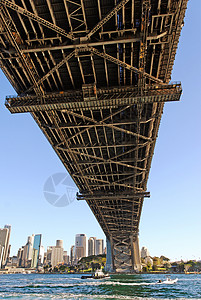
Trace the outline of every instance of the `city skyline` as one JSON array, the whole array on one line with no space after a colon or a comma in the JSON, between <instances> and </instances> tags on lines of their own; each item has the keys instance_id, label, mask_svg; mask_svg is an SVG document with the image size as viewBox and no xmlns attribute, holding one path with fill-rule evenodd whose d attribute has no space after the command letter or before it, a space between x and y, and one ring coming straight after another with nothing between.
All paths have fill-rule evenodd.
<instances>
[{"instance_id":1,"label":"city skyline","mask_svg":"<svg viewBox=\"0 0 201 300\"><path fill-rule=\"evenodd\" d=\"M10 255L10 249L12 246L10 242L11 225L5 225L4 228L0 228L0 269L2 268L15 266L16 267L23 267L27 268L36 269L43 265L51 265L53 268L59 264L62 263L69 265L73 265L77 264L82 257L94 255L100 255L106 253L104 247L104 240L94 237L92 238L96 241L94 249L94 253L90 253L88 245L91 237L87 238L85 234L75 234L74 246L73 244L68 251L65 250L63 244L63 240L56 240L56 244L52 245L49 245L45 248L42 244L42 234L33 234L28 236L26 244L21 245L18 250L14 255Z\"/></svg>"},{"instance_id":2,"label":"city skyline","mask_svg":"<svg viewBox=\"0 0 201 300\"><path fill-rule=\"evenodd\" d=\"M7 252L6 256L9 262L9 258L15 261L16 257L21 259L20 266L22 263L22 267L31 268L37 268L37 266L50 264L54 267L62 263L69 265L76 265L81 258L90 256L95 255L106 254L107 250L104 248L104 244L105 240L94 237L88 237L83 233L81 234L75 234L74 239L75 243L67 250L64 249L63 244L63 240L56 240L56 245L49 245L45 248L42 244L42 234L33 234L27 238L27 244L19 246L17 253L9 256L10 248ZM141 246L140 251L141 259L145 259L145 263L149 261L153 264L152 258L157 257L165 257L163 252L158 256L154 254L149 252L149 249L145 246ZM167 257L170 262L177 261L183 261L196 260L201 262L201 257L197 258L194 256L186 258L180 254L180 257L173 259ZM34 239L35 237L40 240L37 243L39 248L38 249L37 258L35 258L34 247L36 248ZM10 239L11 225L5 225L4 228L0 228L0 244L1 242L1 231L5 229L9 229L9 237ZM91 249L90 243L92 240L95 242L94 249L94 253L90 253ZM84 246L85 248L84 253L82 250L82 255L78 255L80 254L80 247ZM7 244L7 248L12 247L8 238ZM85 241L80 241L78 240L84 236ZM32 244L31 254L29 253L30 249L30 244ZM75 251L77 247L79 248L79 254ZM1 262L2 254L0 251L0 264ZM28 260L24 260L26 256ZM40 261L40 265L38 265L38 261ZM98 246L99 250L96 250ZM41 248L42 252L39 250ZM61 249L63 251L58 251ZM47 259L44 261L45 257ZM99 242L99 245L96 243ZM102 250L99 249L102 248Z\"/></svg>"},{"instance_id":3,"label":"city skyline","mask_svg":"<svg viewBox=\"0 0 201 300\"><path fill-rule=\"evenodd\" d=\"M197 58L201 50L201 44L194 29L199 27L199 18L198 11L201 6L199 1L189 2L185 20L185 25L182 32L173 70L172 80L182 80L183 94L181 101L177 103L166 103L163 115L148 183L148 189L151 193L151 198L144 201L140 226L140 247L147 246L151 253L162 254L172 259L177 258L194 258L199 259L201 255L201 241L197 238L200 234L201 222L199 214L201 207L199 198L200 172L201 163L200 158L201 147L200 130L200 110L201 106L200 99L200 62ZM30 115L29 114L11 115L4 106L5 95L16 94L1 71L0 79L1 101L0 105L1 139L2 146L0 151L1 165L1 194L0 211L4 212L1 217L1 224L11 223L13 228L11 236L11 254L16 253L17 248L24 243L24 238L32 232L43 232L45 237L44 245L51 244L58 238L63 239L66 243L64 248L68 248L72 245L76 232L84 231L87 236L97 236L104 238L103 233L95 218L85 202L75 201L66 207L60 209L50 205L43 196L43 186L48 177L56 173L65 172L64 168ZM189 202L193 206L189 210ZM194 52L190 54L191 46Z\"/></svg>"}]
</instances>

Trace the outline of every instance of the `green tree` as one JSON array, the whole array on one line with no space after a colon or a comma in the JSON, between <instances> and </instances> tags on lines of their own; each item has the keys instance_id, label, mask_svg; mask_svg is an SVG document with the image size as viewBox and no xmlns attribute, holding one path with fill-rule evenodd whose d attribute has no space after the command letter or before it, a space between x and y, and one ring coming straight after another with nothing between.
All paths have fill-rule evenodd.
<instances>
[{"instance_id":1,"label":"green tree","mask_svg":"<svg viewBox=\"0 0 201 300\"><path fill-rule=\"evenodd\" d=\"M65 272L67 268L67 266L65 265L60 265L59 268L60 273L61 272Z\"/></svg>"},{"instance_id":2,"label":"green tree","mask_svg":"<svg viewBox=\"0 0 201 300\"><path fill-rule=\"evenodd\" d=\"M169 270L171 268L171 264L169 262L165 262L167 263L163 263L165 264L163 265L166 270Z\"/></svg>"},{"instance_id":3,"label":"green tree","mask_svg":"<svg viewBox=\"0 0 201 300\"><path fill-rule=\"evenodd\" d=\"M59 269L56 265L53 270L53 272L58 272Z\"/></svg>"},{"instance_id":4,"label":"green tree","mask_svg":"<svg viewBox=\"0 0 201 300\"><path fill-rule=\"evenodd\" d=\"M170 259L164 256L160 256L160 260L165 262L170 261Z\"/></svg>"},{"instance_id":5,"label":"green tree","mask_svg":"<svg viewBox=\"0 0 201 300\"><path fill-rule=\"evenodd\" d=\"M192 264L188 263L186 264L184 264L185 273L186 271L187 273L192 266Z\"/></svg>"},{"instance_id":6,"label":"green tree","mask_svg":"<svg viewBox=\"0 0 201 300\"><path fill-rule=\"evenodd\" d=\"M158 266L153 264L152 269L154 271L158 271Z\"/></svg>"},{"instance_id":7,"label":"green tree","mask_svg":"<svg viewBox=\"0 0 201 300\"><path fill-rule=\"evenodd\" d=\"M143 266L143 270L142 268L143 272L148 272L148 266Z\"/></svg>"},{"instance_id":8,"label":"green tree","mask_svg":"<svg viewBox=\"0 0 201 300\"><path fill-rule=\"evenodd\" d=\"M152 266L150 261L147 262L147 267L148 271L152 269Z\"/></svg>"},{"instance_id":9,"label":"green tree","mask_svg":"<svg viewBox=\"0 0 201 300\"><path fill-rule=\"evenodd\" d=\"M49 265L45 265L44 267L43 265L44 273L48 272L49 268Z\"/></svg>"}]
</instances>

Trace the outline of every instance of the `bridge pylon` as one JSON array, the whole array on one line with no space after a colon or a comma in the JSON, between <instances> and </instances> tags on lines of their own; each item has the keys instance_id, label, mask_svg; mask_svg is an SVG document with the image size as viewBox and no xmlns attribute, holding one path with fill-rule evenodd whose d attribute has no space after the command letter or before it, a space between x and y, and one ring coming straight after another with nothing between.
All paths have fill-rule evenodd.
<instances>
[{"instance_id":1,"label":"bridge pylon","mask_svg":"<svg viewBox=\"0 0 201 300\"><path fill-rule=\"evenodd\" d=\"M122 237L118 236L120 237L113 237L107 238L107 249L106 270L107 272L128 273L140 272L142 268L141 265L141 260L139 246L139 241L138 236L134 236Z\"/></svg>"}]
</instances>

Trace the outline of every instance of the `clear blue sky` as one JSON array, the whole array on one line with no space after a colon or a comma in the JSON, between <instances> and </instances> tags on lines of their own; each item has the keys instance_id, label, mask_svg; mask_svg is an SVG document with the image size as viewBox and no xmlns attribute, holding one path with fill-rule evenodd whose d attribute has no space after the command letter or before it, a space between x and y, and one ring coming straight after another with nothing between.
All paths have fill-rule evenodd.
<instances>
[{"instance_id":1,"label":"clear blue sky","mask_svg":"<svg viewBox=\"0 0 201 300\"><path fill-rule=\"evenodd\" d=\"M172 259L201 258L201 198L200 194L201 182L201 133L200 129L201 95L201 59L200 18L201 4L200 0L189 1L185 22L177 52L172 79L176 81L182 81L183 95L180 102L166 103L160 128L148 184L148 189L151 193L151 198L145 200L143 208L140 226L140 246L147 246L150 251L151 255L165 255ZM11 254L15 255L19 247L26 243L27 236L33 233L42 233L43 246L54 245L56 239L63 239L65 248L69 253L69 248L74 242L75 233L86 233L87 237L94 236L104 238L102 231L86 203L74 201L71 205L63 208L57 208L48 204L43 195L43 186L47 178L51 175L58 172L65 172L64 167L46 139L32 118L30 114L21 114L11 115L4 105L5 96L15 93L1 71L0 76L0 176L1 191L0 196L0 228L7 224L12 224L11 242L12 246Z\"/></svg>"}]
</instances>

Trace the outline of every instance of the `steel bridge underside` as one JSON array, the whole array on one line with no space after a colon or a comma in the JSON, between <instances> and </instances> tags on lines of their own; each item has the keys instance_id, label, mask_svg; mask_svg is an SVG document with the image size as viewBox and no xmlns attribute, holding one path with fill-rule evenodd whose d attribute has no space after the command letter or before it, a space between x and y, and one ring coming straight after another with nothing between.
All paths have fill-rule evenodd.
<instances>
[{"instance_id":1,"label":"steel bridge underside","mask_svg":"<svg viewBox=\"0 0 201 300\"><path fill-rule=\"evenodd\" d=\"M107 237L110 270L130 272L141 269L138 240L139 223L144 197L149 197L147 190L147 183L164 104L165 102L178 101L182 92L180 83L169 83L181 29L188 0L124 0L120 1L108 0L44 0L31 1L15 0L0 0L0 66L19 96L7 96L6 105L12 114L30 112L71 176L79 189L78 200L86 200Z\"/></svg>"}]
</instances>

